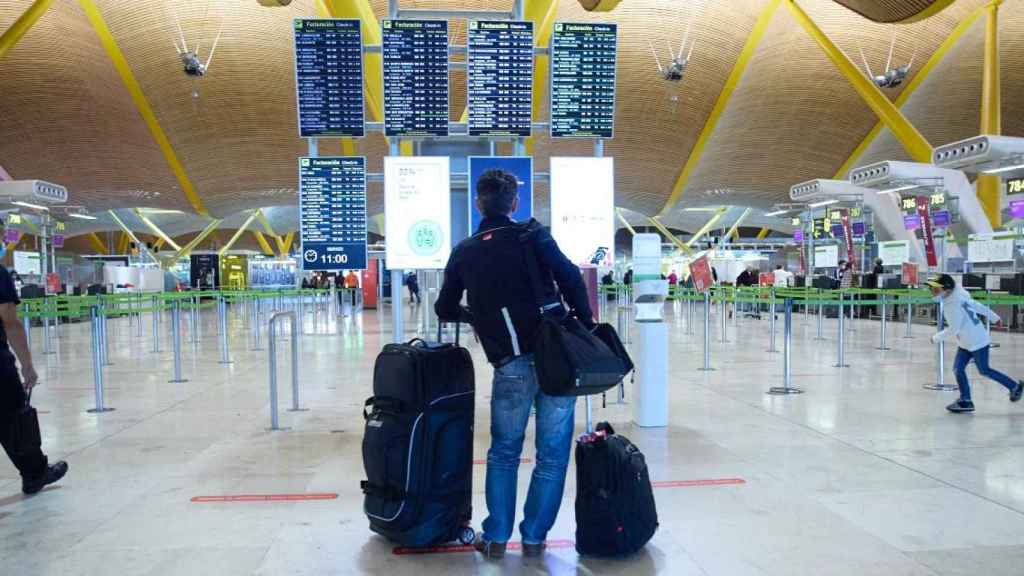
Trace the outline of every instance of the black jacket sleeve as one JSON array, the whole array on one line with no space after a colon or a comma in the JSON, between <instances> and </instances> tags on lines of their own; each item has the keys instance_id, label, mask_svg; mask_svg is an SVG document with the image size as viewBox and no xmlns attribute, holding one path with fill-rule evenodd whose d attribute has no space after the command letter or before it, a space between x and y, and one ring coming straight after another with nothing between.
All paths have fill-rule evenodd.
<instances>
[{"instance_id":1,"label":"black jacket sleeve","mask_svg":"<svg viewBox=\"0 0 1024 576\"><path fill-rule=\"evenodd\" d=\"M466 322L470 321L468 313L461 304L465 288L456 263L457 252L453 252L445 269L443 283L435 305L435 312L441 322Z\"/></svg>"},{"instance_id":2,"label":"black jacket sleeve","mask_svg":"<svg viewBox=\"0 0 1024 576\"><path fill-rule=\"evenodd\" d=\"M590 307L589 296L578 267L569 260L560 249L547 228L538 229L535 237L536 245L536 254L542 265L550 271L562 296L576 317L585 325L589 326L594 324L594 316Z\"/></svg>"}]
</instances>

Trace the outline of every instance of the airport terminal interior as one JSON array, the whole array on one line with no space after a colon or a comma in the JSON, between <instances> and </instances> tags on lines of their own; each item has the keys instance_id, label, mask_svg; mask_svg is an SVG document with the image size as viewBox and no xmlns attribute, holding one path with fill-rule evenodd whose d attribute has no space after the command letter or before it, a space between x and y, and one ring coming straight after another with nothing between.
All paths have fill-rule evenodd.
<instances>
[{"instance_id":1,"label":"airport terminal interior","mask_svg":"<svg viewBox=\"0 0 1024 576\"><path fill-rule=\"evenodd\" d=\"M375 575L520 574L960 576L1024 574L1024 379L1024 181L1024 0L0 0L0 444L0 575ZM527 424L518 458L500 438L516 414ZM497 505L516 498L509 541L499 535ZM573 406L571 435L554 442L554 416ZM470 309L462 324L437 314L458 301ZM556 507L542 544L525 535ZM563 303L537 295L552 273Z\"/></svg>"}]
</instances>

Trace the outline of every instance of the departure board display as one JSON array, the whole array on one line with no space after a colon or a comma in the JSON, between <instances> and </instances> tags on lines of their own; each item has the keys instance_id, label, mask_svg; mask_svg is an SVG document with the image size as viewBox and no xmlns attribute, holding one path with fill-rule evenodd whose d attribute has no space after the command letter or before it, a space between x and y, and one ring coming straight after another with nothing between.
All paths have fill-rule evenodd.
<instances>
[{"instance_id":1,"label":"departure board display","mask_svg":"<svg viewBox=\"0 0 1024 576\"><path fill-rule=\"evenodd\" d=\"M384 91L384 120L386 136L448 136L449 110L448 30L446 20L384 20L382 24L383 75Z\"/></svg>"},{"instance_id":2,"label":"departure board display","mask_svg":"<svg viewBox=\"0 0 1024 576\"><path fill-rule=\"evenodd\" d=\"M364 116L362 46L359 20L317 19L295 19L294 26L296 81L299 131L301 137L364 137Z\"/></svg>"},{"instance_id":3,"label":"departure board display","mask_svg":"<svg viewBox=\"0 0 1024 576\"><path fill-rule=\"evenodd\" d=\"M532 124L532 94L534 54L533 23L513 21L470 21L467 36L468 57L467 82L468 129L470 136L530 136Z\"/></svg>"},{"instance_id":4,"label":"departure board display","mask_svg":"<svg viewBox=\"0 0 1024 576\"><path fill-rule=\"evenodd\" d=\"M364 157L326 157L316 158L304 157L299 159L300 185L300 233L303 270L314 271L352 269L360 270L366 268L367 259L366 248L367 227L366 218L366 162Z\"/></svg>"},{"instance_id":5,"label":"departure board display","mask_svg":"<svg viewBox=\"0 0 1024 576\"><path fill-rule=\"evenodd\" d=\"M617 26L612 24L556 23L551 42L551 76L550 80L551 92L550 129L552 137L575 137L612 138L614 129L615 88L617 39Z\"/></svg>"}]
</instances>

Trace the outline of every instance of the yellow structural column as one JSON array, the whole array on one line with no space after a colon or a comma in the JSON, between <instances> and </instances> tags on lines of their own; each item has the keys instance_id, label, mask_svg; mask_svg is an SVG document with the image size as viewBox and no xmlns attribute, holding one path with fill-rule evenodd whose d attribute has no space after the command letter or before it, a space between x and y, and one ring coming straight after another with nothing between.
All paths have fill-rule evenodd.
<instances>
[{"instance_id":1,"label":"yellow structural column","mask_svg":"<svg viewBox=\"0 0 1024 576\"><path fill-rule=\"evenodd\" d=\"M0 58L2 58L24 35L38 20L49 8L54 0L36 0L0 37Z\"/></svg>"},{"instance_id":2,"label":"yellow structural column","mask_svg":"<svg viewBox=\"0 0 1024 576\"><path fill-rule=\"evenodd\" d=\"M90 232L87 236L95 250L100 254L107 255L109 252L105 244L102 240L95 232Z\"/></svg>"},{"instance_id":3,"label":"yellow structural column","mask_svg":"<svg viewBox=\"0 0 1024 576\"><path fill-rule=\"evenodd\" d=\"M986 22L983 69L983 83L980 126L981 133L987 135L1001 135L1001 97L1000 64L998 24L998 12L1003 0L994 0L986 6ZM1002 180L996 175L980 175L976 184L977 197L994 230L1001 226L1002 190Z\"/></svg>"},{"instance_id":4,"label":"yellow structural column","mask_svg":"<svg viewBox=\"0 0 1024 576\"><path fill-rule=\"evenodd\" d=\"M534 21L534 42L536 47L542 47L549 44L558 10L558 0L524 0L524 20ZM533 85L532 118L536 121L540 116L544 104L547 100L546 95L550 59L549 55L537 55L534 61ZM526 151L527 155L534 155L534 137L528 137L525 142Z\"/></svg>"},{"instance_id":5,"label":"yellow structural column","mask_svg":"<svg viewBox=\"0 0 1024 576\"><path fill-rule=\"evenodd\" d=\"M263 252L265 256L274 256L275 254L271 246L267 240L263 233L258 230L252 230L251 232L256 239Z\"/></svg>"},{"instance_id":6,"label":"yellow structural column","mask_svg":"<svg viewBox=\"0 0 1024 576\"><path fill-rule=\"evenodd\" d=\"M756 237L759 240L765 239L770 233L770 229L767 227L762 227Z\"/></svg>"},{"instance_id":7,"label":"yellow structural column","mask_svg":"<svg viewBox=\"0 0 1024 576\"><path fill-rule=\"evenodd\" d=\"M857 92L863 100L889 129L915 162L931 163L932 147L919 131L904 117L900 111L879 88L841 49L832 42L795 0L785 0L787 7L799 23L815 41L840 72Z\"/></svg>"}]
</instances>

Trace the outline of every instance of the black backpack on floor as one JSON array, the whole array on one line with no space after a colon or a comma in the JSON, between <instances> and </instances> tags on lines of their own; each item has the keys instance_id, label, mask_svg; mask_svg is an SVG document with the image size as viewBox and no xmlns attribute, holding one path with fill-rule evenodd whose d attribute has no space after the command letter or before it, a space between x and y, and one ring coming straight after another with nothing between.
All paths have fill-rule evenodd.
<instances>
[{"instance_id":1,"label":"black backpack on floor","mask_svg":"<svg viewBox=\"0 0 1024 576\"><path fill-rule=\"evenodd\" d=\"M628 555L637 552L651 539L658 527L656 506L646 463L643 454L626 438L616 434L608 423L604 422L597 425L597 432L583 435L577 441L575 453L577 482L576 511L576 550L580 555L611 557Z\"/></svg>"}]
</instances>

